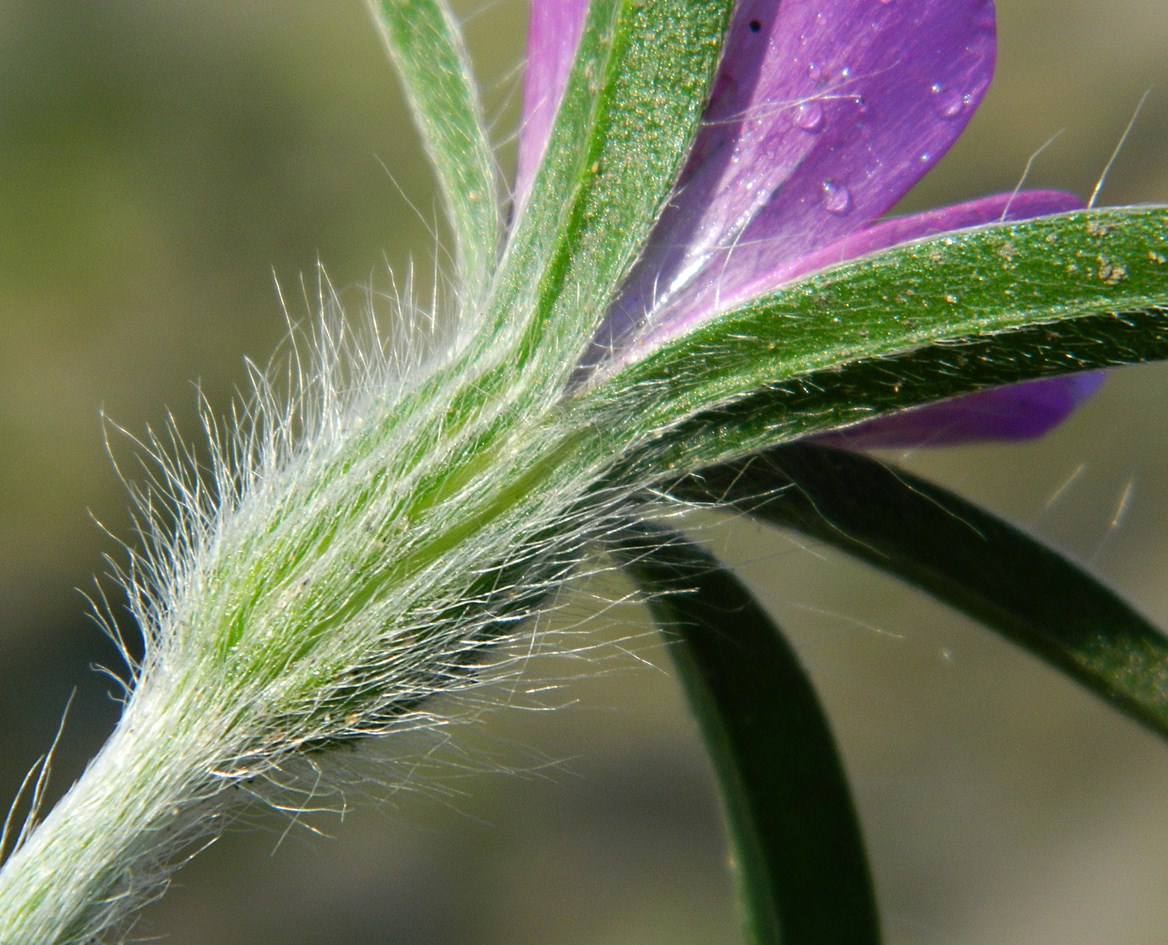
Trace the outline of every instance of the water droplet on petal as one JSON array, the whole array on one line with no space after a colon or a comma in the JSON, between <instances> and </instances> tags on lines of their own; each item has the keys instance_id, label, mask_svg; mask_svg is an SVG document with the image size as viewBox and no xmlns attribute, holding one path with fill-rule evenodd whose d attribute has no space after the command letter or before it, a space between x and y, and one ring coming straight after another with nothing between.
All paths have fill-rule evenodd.
<instances>
[{"instance_id":1,"label":"water droplet on petal","mask_svg":"<svg viewBox=\"0 0 1168 945\"><path fill-rule=\"evenodd\" d=\"M811 81L816 84L820 84L823 79L822 68L818 62L812 59L808 64L808 74Z\"/></svg>"},{"instance_id":2,"label":"water droplet on petal","mask_svg":"<svg viewBox=\"0 0 1168 945\"><path fill-rule=\"evenodd\" d=\"M791 114L791 121L797 127L808 132L817 132L821 130L824 124L824 113L822 105L817 101L812 100L800 103Z\"/></svg>"},{"instance_id":3,"label":"water droplet on petal","mask_svg":"<svg viewBox=\"0 0 1168 945\"><path fill-rule=\"evenodd\" d=\"M852 201L851 193L845 185L831 180L824 180L821 186L824 207L829 213L840 215L847 213L851 209Z\"/></svg>"},{"instance_id":4,"label":"water droplet on petal","mask_svg":"<svg viewBox=\"0 0 1168 945\"><path fill-rule=\"evenodd\" d=\"M939 83L934 83L931 87L933 98L933 106L936 113L941 117L947 119L955 118L961 114L970 101L969 97L950 89Z\"/></svg>"}]
</instances>

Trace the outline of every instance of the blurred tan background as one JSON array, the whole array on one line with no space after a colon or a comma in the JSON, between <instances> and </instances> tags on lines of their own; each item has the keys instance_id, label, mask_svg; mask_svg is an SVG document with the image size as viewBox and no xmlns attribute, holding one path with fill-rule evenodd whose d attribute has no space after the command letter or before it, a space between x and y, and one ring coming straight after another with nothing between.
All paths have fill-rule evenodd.
<instances>
[{"instance_id":1,"label":"blurred tan background","mask_svg":"<svg viewBox=\"0 0 1168 945\"><path fill-rule=\"evenodd\" d=\"M386 268L430 270L434 199L394 82L360 1L0 0L0 798L7 798L52 738L62 707L75 692L56 770L58 791L72 780L117 717L109 682L87 668L117 658L85 614L84 592L117 546L93 522L130 537L124 491L105 452L99 409L136 435L172 414L193 439L197 384L220 412L244 381L243 356L265 362L286 331L272 282L279 277L296 318L309 313L297 280L313 285L317 259L355 307L370 283L386 287ZM189 867L140 930L176 945L422 943L621 945L734 943L736 928L717 810L701 749L660 652L629 607L591 629L587 642L611 639L594 670L581 662L536 664L523 687L579 675L544 701L566 705L552 714L503 709L454 734L437 773L407 774L394 744L370 749L367 767L408 790L314 823L336 839L322 839L276 815L255 814L263 829L231 834ZM1168 940L1168 748L1044 669L939 607L865 570L776 534L742 525L707 533L772 605L822 686L855 783L891 945L1158 943ZM1144 90L1153 92L1102 192L1102 203L1168 201L1168 9L1161 0L999 0L1001 51L996 85L965 137L904 209L922 208L1014 187L1029 157L1059 130L1062 136L1036 160L1028 184L1090 192ZM1124 370L1073 421L1039 445L908 454L900 459L1025 524L1090 564L1168 627L1168 370ZM525 15L522 3L503 0L465 5L478 67L490 91L499 141L513 127Z\"/></svg>"}]
</instances>

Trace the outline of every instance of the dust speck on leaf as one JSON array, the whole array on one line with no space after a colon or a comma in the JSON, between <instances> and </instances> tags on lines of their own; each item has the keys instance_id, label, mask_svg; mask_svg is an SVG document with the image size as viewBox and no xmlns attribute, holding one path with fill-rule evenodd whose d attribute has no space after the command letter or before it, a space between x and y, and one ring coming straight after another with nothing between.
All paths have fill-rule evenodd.
<instances>
[{"instance_id":1,"label":"dust speck on leaf","mask_svg":"<svg viewBox=\"0 0 1168 945\"><path fill-rule=\"evenodd\" d=\"M1111 261L1104 257L1098 257L1099 267L1097 273L1099 279L1104 282L1110 285L1115 285L1125 280L1128 276L1126 267L1112 263Z\"/></svg>"},{"instance_id":2,"label":"dust speck on leaf","mask_svg":"<svg viewBox=\"0 0 1168 945\"><path fill-rule=\"evenodd\" d=\"M1095 219L1093 219L1088 222L1086 227L1088 235L1098 238L1103 237L1112 232L1114 226L1110 223Z\"/></svg>"}]
</instances>

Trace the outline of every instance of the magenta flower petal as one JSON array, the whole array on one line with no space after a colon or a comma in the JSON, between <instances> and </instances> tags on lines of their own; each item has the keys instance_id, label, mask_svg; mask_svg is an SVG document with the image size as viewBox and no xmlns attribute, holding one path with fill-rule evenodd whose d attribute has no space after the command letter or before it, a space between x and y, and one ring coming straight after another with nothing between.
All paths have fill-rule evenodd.
<instances>
[{"instance_id":1,"label":"magenta flower petal","mask_svg":"<svg viewBox=\"0 0 1168 945\"><path fill-rule=\"evenodd\" d=\"M1057 426L1103 383L1106 376L1098 371L1039 380L992 389L901 412L817 438L821 442L853 449L926 447L992 441L1013 441L1037 438Z\"/></svg>"},{"instance_id":2,"label":"magenta flower petal","mask_svg":"<svg viewBox=\"0 0 1168 945\"><path fill-rule=\"evenodd\" d=\"M684 326L708 316L727 294L739 296L738 287L860 229L884 213L945 153L962 131L991 81L995 52L993 5L989 0L842 0L828 5L815 0L744 0L736 11L704 126L673 198L654 233L652 245L631 278L605 334L617 339L645 318Z\"/></svg>"},{"instance_id":3,"label":"magenta flower petal","mask_svg":"<svg viewBox=\"0 0 1168 945\"><path fill-rule=\"evenodd\" d=\"M525 70L516 180L514 198L516 205L523 204L546 145L557 108L562 97L579 42L588 6L588 0L531 0L528 33L528 57Z\"/></svg>"}]
</instances>

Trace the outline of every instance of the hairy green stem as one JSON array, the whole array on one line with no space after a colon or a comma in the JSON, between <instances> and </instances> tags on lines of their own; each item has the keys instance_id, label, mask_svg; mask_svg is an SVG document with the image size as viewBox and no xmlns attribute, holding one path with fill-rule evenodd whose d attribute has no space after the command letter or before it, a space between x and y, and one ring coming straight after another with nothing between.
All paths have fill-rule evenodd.
<instances>
[{"instance_id":1,"label":"hairy green stem","mask_svg":"<svg viewBox=\"0 0 1168 945\"><path fill-rule=\"evenodd\" d=\"M104 932L119 928L140 906L160 893L165 883L165 865L181 847L217 831L223 808L211 813L202 802L229 784L213 772L211 759L223 751L225 720L210 711L184 681L162 680L139 690L130 702L116 731L76 784L8 860L0 874L0 941L5 945L68 945L94 941Z\"/></svg>"},{"instance_id":2,"label":"hairy green stem","mask_svg":"<svg viewBox=\"0 0 1168 945\"><path fill-rule=\"evenodd\" d=\"M472 685L474 656L484 644L501 637L564 579L603 518L606 498L587 495L606 467L597 434L557 423L555 406L523 403L514 411L478 412L466 425L440 424L450 387L415 414L416 428L375 419L337 450L308 448L256 473L203 533L191 525L187 539L172 550L171 572L161 587L139 589L135 610L146 631L148 654L115 735L49 817L30 833L0 871L0 945L81 945L121 931L141 905L159 893L184 848L217 833L233 805L223 792L234 784L269 781L306 752L389 729L432 694ZM423 486L403 494L391 488L393 474ZM596 514L577 518L582 503ZM423 436L430 449L414 449Z\"/></svg>"}]
</instances>

